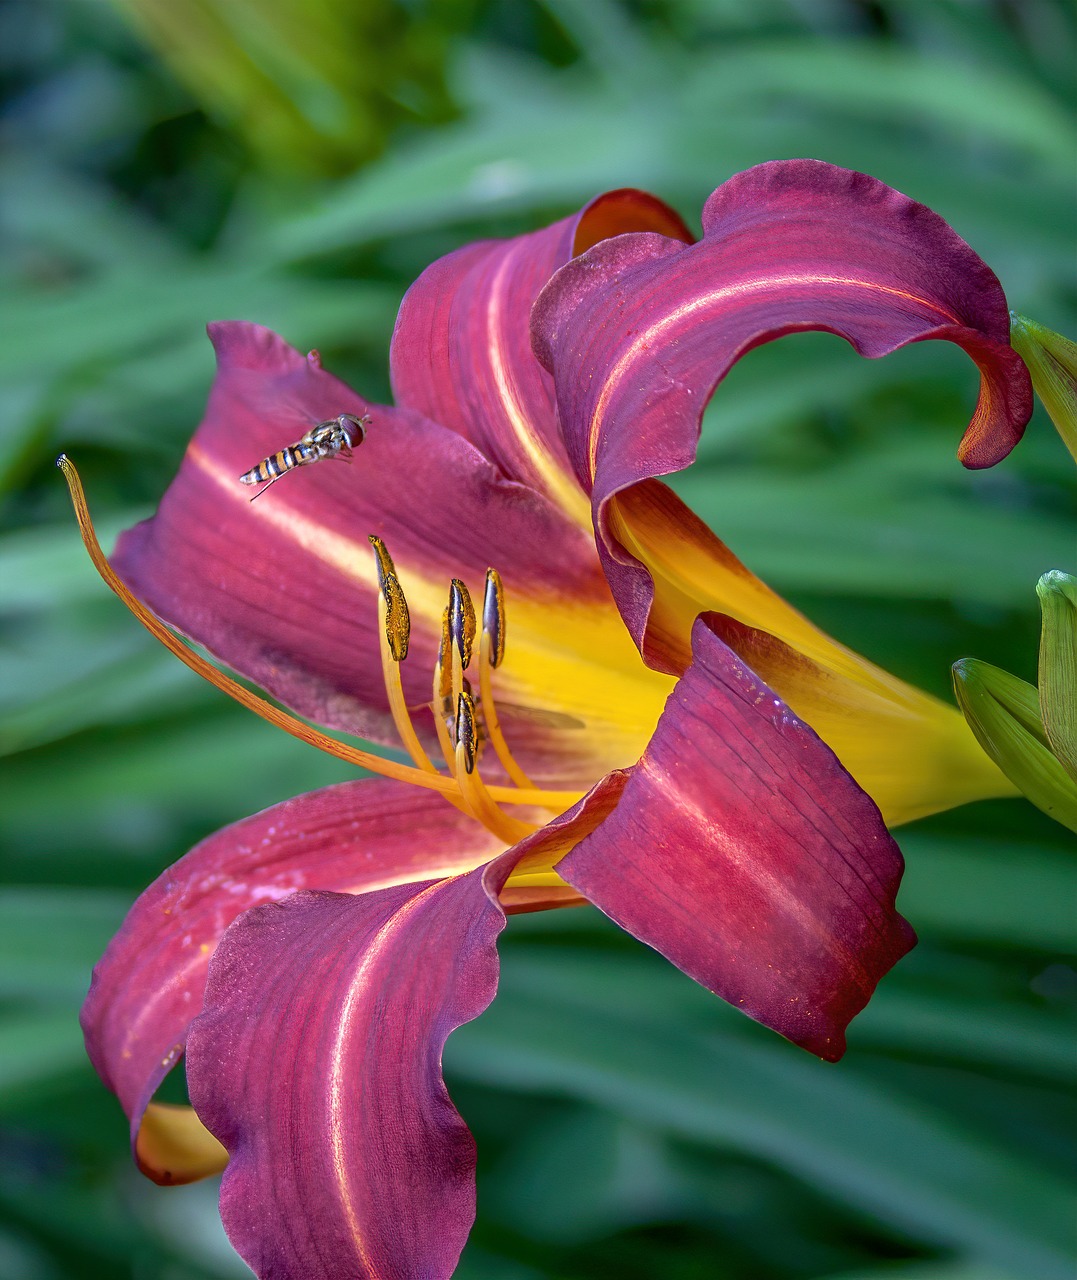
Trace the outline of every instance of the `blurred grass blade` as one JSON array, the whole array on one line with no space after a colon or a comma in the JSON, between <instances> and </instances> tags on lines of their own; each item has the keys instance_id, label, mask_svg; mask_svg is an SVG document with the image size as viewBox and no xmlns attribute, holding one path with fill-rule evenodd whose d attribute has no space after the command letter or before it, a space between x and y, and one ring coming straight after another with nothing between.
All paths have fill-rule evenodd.
<instances>
[{"instance_id":1,"label":"blurred grass blade","mask_svg":"<svg viewBox=\"0 0 1077 1280\"><path fill-rule=\"evenodd\" d=\"M70 1005L85 998L91 970L130 906L128 894L112 890L37 886L6 888L0 896L0 1001ZM69 1011L69 1023L75 1019Z\"/></svg>"},{"instance_id":2,"label":"blurred grass blade","mask_svg":"<svg viewBox=\"0 0 1077 1280\"><path fill-rule=\"evenodd\" d=\"M878 1268L842 1272L831 1275L827 1280L1029 1280L1025 1272L1014 1270L1003 1271L983 1263L959 1260L955 1261L903 1264L888 1263Z\"/></svg>"},{"instance_id":3,"label":"blurred grass blade","mask_svg":"<svg viewBox=\"0 0 1077 1280\"><path fill-rule=\"evenodd\" d=\"M448 1043L449 1069L495 1086L568 1094L699 1140L736 1147L772 1161L822 1191L939 1244L1043 1280L1071 1280L1070 1235L1071 1195L1061 1180L904 1097L875 1088L849 1070L822 1064L783 1046L757 1046L731 1034L705 1038L685 1033L676 1022L645 1013L624 1018L592 1002L582 1008L538 994L533 976L521 989L508 965L503 989L492 1008Z\"/></svg>"},{"instance_id":4,"label":"blurred grass blade","mask_svg":"<svg viewBox=\"0 0 1077 1280\"><path fill-rule=\"evenodd\" d=\"M209 113L232 127L270 170L308 174L343 174L381 150L391 123L403 117L445 118L449 112L441 66L444 36L429 14L414 13L396 0L309 0L301 7L284 0L114 0L186 84ZM407 100L412 110L401 110L402 100Z\"/></svg>"},{"instance_id":5,"label":"blurred grass blade","mask_svg":"<svg viewBox=\"0 0 1077 1280\"><path fill-rule=\"evenodd\" d=\"M0 1110L17 1109L23 1104L23 1091L29 1086L79 1073L89 1074L91 1069L85 1055L82 1035L77 1021L67 1009L32 1011L7 1011L0 1015Z\"/></svg>"},{"instance_id":6,"label":"blurred grass blade","mask_svg":"<svg viewBox=\"0 0 1077 1280\"><path fill-rule=\"evenodd\" d=\"M1011 342L1029 368L1034 388L1072 456L1077 462L1077 343L1022 315L1011 313Z\"/></svg>"},{"instance_id":7,"label":"blurred grass blade","mask_svg":"<svg viewBox=\"0 0 1077 1280\"><path fill-rule=\"evenodd\" d=\"M1043 616L1039 662L1039 699L1044 728L1051 748L1072 779L1077 783L1077 578L1057 570L1044 574L1036 586Z\"/></svg>"},{"instance_id":8,"label":"blurred grass blade","mask_svg":"<svg viewBox=\"0 0 1077 1280\"><path fill-rule=\"evenodd\" d=\"M855 1042L858 1047L878 1047L897 1052L994 1067L1055 1080L1065 1086L1072 1080L1074 1059L1074 1035L1071 1023L1062 1017L1047 1017L1044 1012L1014 1005L1007 1007L1000 1001L978 1007L965 1000L943 998L921 990L903 991L894 984L881 988L855 1023Z\"/></svg>"},{"instance_id":9,"label":"blurred grass blade","mask_svg":"<svg viewBox=\"0 0 1077 1280\"><path fill-rule=\"evenodd\" d=\"M1038 694L1035 688L1007 672L975 659L963 659L953 665L955 695L966 719L983 749L1030 801L1061 824L1077 833L1077 784L1050 749L1041 719Z\"/></svg>"},{"instance_id":10,"label":"blurred grass blade","mask_svg":"<svg viewBox=\"0 0 1077 1280\"><path fill-rule=\"evenodd\" d=\"M900 908L923 936L981 947L1022 948L1063 954L1077 950L1077 918L1073 910L1073 862L1062 848L1004 835L993 838L970 834L932 833L921 825L899 833L907 864L899 899ZM1015 809L1022 802L1006 802Z\"/></svg>"}]
</instances>

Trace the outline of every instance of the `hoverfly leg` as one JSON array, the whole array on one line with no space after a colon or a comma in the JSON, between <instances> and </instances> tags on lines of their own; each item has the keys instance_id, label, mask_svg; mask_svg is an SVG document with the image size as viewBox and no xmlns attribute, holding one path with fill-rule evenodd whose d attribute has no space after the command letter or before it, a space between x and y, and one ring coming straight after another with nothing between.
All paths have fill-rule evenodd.
<instances>
[{"instance_id":1,"label":"hoverfly leg","mask_svg":"<svg viewBox=\"0 0 1077 1280\"><path fill-rule=\"evenodd\" d=\"M254 494L250 500L251 503L260 496L278 480L288 473L287 471L282 471L270 479L258 492Z\"/></svg>"}]
</instances>

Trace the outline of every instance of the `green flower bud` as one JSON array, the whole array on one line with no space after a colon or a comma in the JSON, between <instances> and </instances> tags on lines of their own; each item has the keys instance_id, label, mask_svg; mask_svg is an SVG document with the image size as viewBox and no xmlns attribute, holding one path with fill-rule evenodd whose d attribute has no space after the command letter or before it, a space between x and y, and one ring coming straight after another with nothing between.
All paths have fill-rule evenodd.
<instances>
[{"instance_id":1,"label":"green flower bud","mask_svg":"<svg viewBox=\"0 0 1077 1280\"><path fill-rule=\"evenodd\" d=\"M1057 570L1045 573L1036 586L1043 616L1039 660L1039 697L1043 725L1050 748L1073 780L1077 783L1077 578Z\"/></svg>"},{"instance_id":2,"label":"green flower bud","mask_svg":"<svg viewBox=\"0 0 1077 1280\"><path fill-rule=\"evenodd\" d=\"M969 725L984 751L1032 803L1066 827L1077 833L1077 785L1050 748L1041 718L1037 689L1005 671L975 659L965 659L953 664L954 693Z\"/></svg>"},{"instance_id":3,"label":"green flower bud","mask_svg":"<svg viewBox=\"0 0 1077 1280\"><path fill-rule=\"evenodd\" d=\"M1027 318L1011 311L1011 343L1028 367L1036 394L1044 405L1070 453L1077 461L1077 343Z\"/></svg>"}]
</instances>

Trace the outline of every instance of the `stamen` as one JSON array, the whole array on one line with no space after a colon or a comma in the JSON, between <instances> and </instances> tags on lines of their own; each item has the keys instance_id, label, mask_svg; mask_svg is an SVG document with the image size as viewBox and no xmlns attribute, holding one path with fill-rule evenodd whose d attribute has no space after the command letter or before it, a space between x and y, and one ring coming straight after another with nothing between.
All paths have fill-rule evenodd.
<instances>
[{"instance_id":1,"label":"stamen","mask_svg":"<svg viewBox=\"0 0 1077 1280\"><path fill-rule=\"evenodd\" d=\"M489 637L489 651L488 660L490 667L497 669L503 660L505 648L505 608L503 583L496 569L488 568L485 581L483 613L483 634Z\"/></svg>"},{"instance_id":2,"label":"stamen","mask_svg":"<svg viewBox=\"0 0 1077 1280\"><path fill-rule=\"evenodd\" d=\"M410 635L410 616L405 596L399 582L394 565L382 540L370 534L368 538L375 552L381 599L384 605L384 616L381 621L394 663L400 663L407 657Z\"/></svg>"},{"instance_id":3,"label":"stamen","mask_svg":"<svg viewBox=\"0 0 1077 1280\"><path fill-rule=\"evenodd\" d=\"M533 833L538 827L511 817L498 807L475 769L476 750L474 701L469 693L463 692L458 697L455 724L456 777L469 808L476 818L493 833L512 844Z\"/></svg>"},{"instance_id":4,"label":"stamen","mask_svg":"<svg viewBox=\"0 0 1077 1280\"><path fill-rule=\"evenodd\" d=\"M427 772L436 774L437 770L418 737L405 702L399 665L407 655L410 633L410 618L405 596L397 578L394 565L383 542L373 534L368 537L376 557L380 588L378 600L379 625L384 639L380 646L383 679L395 727L408 754L417 766Z\"/></svg>"},{"instance_id":5,"label":"stamen","mask_svg":"<svg viewBox=\"0 0 1077 1280\"><path fill-rule=\"evenodd\" d=\"M452 795L458 794L458 788L452 779L436 773L432 774L341 743L260 698L191 650L146 608L118 577L102 551L94 530L83 487L76 469L65 454L56 459L67 483L83 542L99 575L143 626L190 669L255 714L293 736L345 762L383 776Z\"/></svg>"},{"instance_id":6,"label":"stamen","mask_svg":"<svg viewBox=\"0 0 1077 1280\"><path fill-rule=\"evenodd\" d=\"M394 761L340 742L261 698L194 652L139 601L114 572L97 539L81 480L75 467L65 454L56 459L67 484L83 542L98 574L146 630L196 674L264 720L296 738L352 766L389 778L438 792L452 800L461 800L461 790L454 778ZM487 788L480 783L481 795L500 823L512 823L526 834L534 828L515 821L496 808L497 802L545 808L560 813L582 798L585 791L527 790L498 786ZM457 758L453 744L448 742L450 758ZM511 842L520 838L519 833L503 837ZM469 809L474 807L470 797L466 797Z\"/></svg>"},{"instance_id":7,"label":"stamen","mask_svg":"<svg viewBox=\"0 0 1077 1280\"><path fill-rule=\"evenodd\" d=\"M459 652L462 667L465 671L470 665L476 631L476 615L469 591L461 579L454 578L451 583L449 609L449 628L453 643Z\"/></svg>"},{"instance_id":8,"label":"stamen","mask_svg":"<svg viewBox=\"0 0 1077 1280\"><path fill-rule=\"evenodd\" d=\"M474 773L477 756L477 747L474 700L470 692L464 691L458 696L455 721L455 743L457 748L463 747L465 767L468 774Z\"/></svg>"},{"instance_id":9,"label":"stamen","mask_svg":"<svg viewBox=\"0 0 1077 1280\"><path fill-rule=\"evenodd\" d=\"M438 661L435 666L433 682L433 700L430 704L443 757L450 774L455 775L456 765L454 740L446 721L454 714L454 702L452 692L452 672L451 655L452 645L449 626L449 607L443 609Z\"/></svg>"},{"instance_id":10,"label":"stamen","mask_svg":"<svg viewBox=\"0 0 1077 1280\"><path fill-rule=\"evenodd\" d=\"M516 785L525 788L533 787L533 782L515 760L501 729L493 692L491 673L502 661L505 649L505 617L504 594L500 576L495 569L487 569L483 611L483 628L479 648L479 680L485 726L490 740L501 764Z\"/></svg>"},{"instance_id":11,"label":"stamen","mask_svg":"<svg viewBox=\"0 0 1077 1280\"><path fill-rule=\"evenodd\" d=\"M453 579L450 584L449 603L443 618L443 642L446 623L449 643L448 654L450 713L454 715L464 683L464 672L470 661L474 638L474 612L466 586L460 579Z\"/></svg>"}]
</instances>

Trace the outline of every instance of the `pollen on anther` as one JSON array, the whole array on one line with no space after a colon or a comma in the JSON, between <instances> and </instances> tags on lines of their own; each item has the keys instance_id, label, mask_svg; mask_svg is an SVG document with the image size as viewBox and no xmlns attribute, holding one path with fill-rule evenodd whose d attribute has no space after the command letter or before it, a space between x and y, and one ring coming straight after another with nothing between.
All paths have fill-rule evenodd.
<instances>
[{"instance_id":1,"label":"pollen on anther","mask_svg":"<svg viewBox=\"0 0 1077 1280\"><path fill-rule=\"evenodd\" d=\"M461 656L461 665L465 669L470 665L476 631L476 615L469 591L466 586L460 579L454 578L451 583L449 605L449 626L451 637Z\"/></svg>"},{"instance_id":2,"label":"pollen on anther","mask_svg":"<svg viewBox=\"0 0 1077 1280\"><path fill-rule=\"evenodd\" d=\"M395 662L400 663L407 657L410 635L410 616L405 596L395 575L386 578L383 587L383 596L385 603L385 633L391 654Z\"/></svg>"},{"instance_id":3,"label":"pollen on anther","mask_svg":"<svg viewBox=\"0 0 1077 1280\"><path fill-rule=\"evenodd\" d=\"M385 615L385 636L391 656L396 663L400 663L407 657L410 635L410 616L405 596L396 573L394 564L383 541L375 535L367 535L375 554L380 589Z\"/></svg>"},{"instance_id":4,"label":"pollen on anther","mask_svg":"<svg viewBox=\"0 0 1077 1280\"><path fill-rule=\"evenodd\" d=\"M491 667L497 668L503 660L505 648L505 611L503 586L499 573L491 567L486 574L483 609L483 633L489 637L488 658Z\"/></svg>"},{"instance_id":5,"label":"pollen on anther","mask_svg":"<svg viewBox=\"0 0 1077 1280\"><path fill-rule=\"evenodd\" d=\"M368 539L375 554L379 583L379 587L383 590L386 578L390 576L396 577L395 566L384 543L381 538L375 535L368 535Z\"/></svg>"},{"instance_id":6,"label":"pollen on anther","mask_svg":"<svg viewBox=\"0 0 1077 1280\"><path fill-rule=\"evenodd\" d=\"M465 767L469 775L474 771L477 753L477 746L474 699L470 692L464 691L458 695L454 729L455 745L463 748Z\"/></svg>"}]
</instances>

